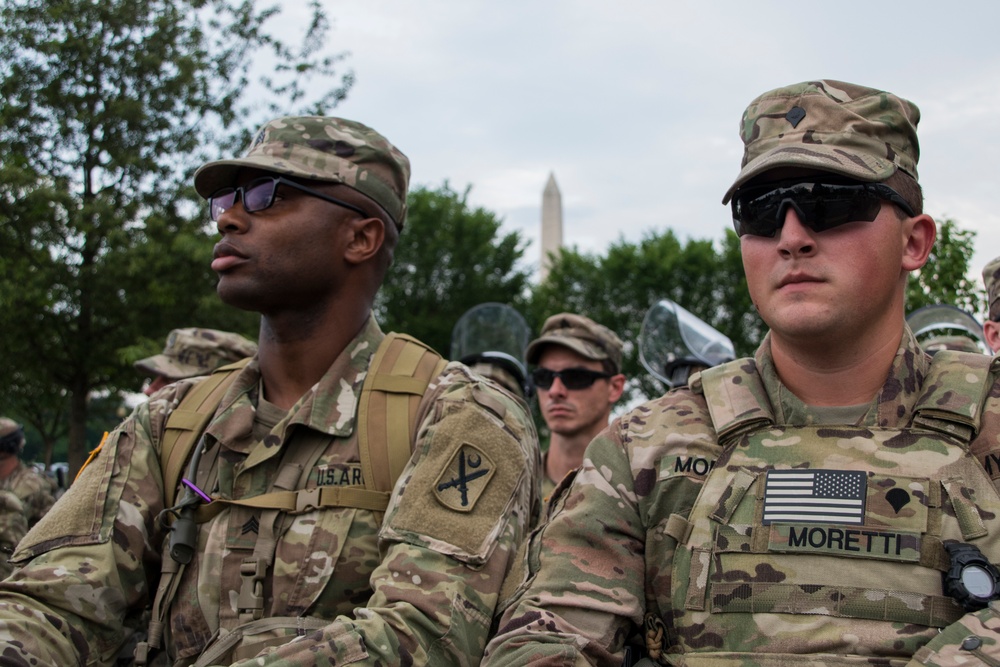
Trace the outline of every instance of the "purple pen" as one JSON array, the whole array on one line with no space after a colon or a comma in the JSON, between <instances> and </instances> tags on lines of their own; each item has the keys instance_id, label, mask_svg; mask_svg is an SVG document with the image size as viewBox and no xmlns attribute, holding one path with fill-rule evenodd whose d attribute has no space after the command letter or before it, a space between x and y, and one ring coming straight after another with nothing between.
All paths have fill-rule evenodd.
<instances>
[{"instance_id":1,"label":"purple pen","mask_svg":"<svg viewBox=\"0 0 1000 667\"><path fill-rule=\"evenodd\" d=\"M205 493L196 485L192 482L186 478L182 478L182 483L190 489L199 495L206 503L212 503L212 498Z\"/></svg>"}]
</instances>

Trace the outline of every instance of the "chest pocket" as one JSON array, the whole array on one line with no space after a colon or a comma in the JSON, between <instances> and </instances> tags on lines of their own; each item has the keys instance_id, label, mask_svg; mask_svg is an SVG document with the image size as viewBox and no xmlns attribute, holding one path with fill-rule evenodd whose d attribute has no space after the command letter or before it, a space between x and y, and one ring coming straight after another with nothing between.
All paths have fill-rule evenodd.
<instances>
[{"instance_id":1,"label":"chest pocket","mask_svg":"<svg viewBox=\"0 0 1000 667\"><path fill-rule=\"evenodd\" d=\"M833 430L821 427L771 428L745 436L730 450L730 458L711 472L691 516L689 576L675 578L676 586L688 586L684 595L685 609L714 613L783 613L816 614L943 627L963 615L961 608L941 591L941 573L948 565L942 541L973 541L986 552L997 553L997 530L984 519L996 520L994 511L980 508L977 497L992 488L984 473L963 448L927 431L852 429Z\"/></svg>"}]
</instances>

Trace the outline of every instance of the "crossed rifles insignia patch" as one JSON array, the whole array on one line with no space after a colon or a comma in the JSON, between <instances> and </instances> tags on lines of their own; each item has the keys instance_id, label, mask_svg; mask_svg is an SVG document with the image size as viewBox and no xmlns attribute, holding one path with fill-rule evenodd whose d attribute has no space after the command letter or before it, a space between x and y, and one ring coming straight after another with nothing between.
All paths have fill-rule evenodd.
<instances>
[{"instance_id":1,"label":"crossed rifles insignia patch","mask_svg":"<svg viewBox=\"0 0 1000 667\"><path fill-rule=\"evenodd\" d=\"M450 509L461 512L470 512L487 487L496 470L494 464L488 456L475 446L469 443L463 442L435 482L434 493L439 502Z\"/></svg>"}]
</instances>

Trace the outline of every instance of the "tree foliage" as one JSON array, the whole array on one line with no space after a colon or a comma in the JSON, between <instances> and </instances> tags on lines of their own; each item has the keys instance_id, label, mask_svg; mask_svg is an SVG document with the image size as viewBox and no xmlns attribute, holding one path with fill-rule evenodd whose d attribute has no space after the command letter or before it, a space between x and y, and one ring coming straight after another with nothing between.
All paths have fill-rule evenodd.
<instances>
[{"instance_id":1,"label":"tree foliage","mask_svg":"<svg viewBox=\"0 0 1000 667\"><path fill-rule=\"evenodd\" d=\"M209 269L212 233L188 184L193 168L207 159L231 152L265 116L304 110L322 111L344 98L354 78L349 74L336 80L334 66L344 56L324 54L328 22L317 1L311 2L300 45L277 38L271 29L278 9L258 8L254 0L104 0L4 0L0 5L0 245L0 335L2 339L0 410L20 417L42 434L48 446L68 428L71 469L78 467L89 446L85 432L91 396L133 389L138 381L129 363L143 352L158 351L168 331L179 326L211 326L247 332L255 319L225 310L214 296L214 276ZM268 75L258 79L252 68L258 57L271 59ZM251 104L249 92L273 92L268 105Z\"/></svg>"},{"instance_id":2,"label":"tree foliage","mask_svg":"<svg viewBox=\"0 0 1000 667\"><path fill-rule=\"evenodd\" d=\"M522 311L529 278L528 272L519 265L526 247L518 232L501 233L501 220L490 211L468 205L469 188L460 194L446 183L438 189L418 188L409 193L407 219L395 253L395 259L376 301L376 313L385 330L395 330L411 334L447 356L449 352L452 328L466 310L482 302L495 302L508 304Z\"/></svg>"},{"instance_id":3,"label":"tree foliage","mask_svg":"<svg viewBox=\"0 0 1000 667\"><path fill-rule=\"evenodd\" d=\"M938 224L938 235L928 262L923 268L911 274L907 287L906 295L907 311L911 312L924 306L938 304L949 304L960 308L981 319L985 308L985 291L978 278L970 276L969 260L973 254L976 230L962 229L954 219L946 218Z\"/></svg>"}]
</instances>

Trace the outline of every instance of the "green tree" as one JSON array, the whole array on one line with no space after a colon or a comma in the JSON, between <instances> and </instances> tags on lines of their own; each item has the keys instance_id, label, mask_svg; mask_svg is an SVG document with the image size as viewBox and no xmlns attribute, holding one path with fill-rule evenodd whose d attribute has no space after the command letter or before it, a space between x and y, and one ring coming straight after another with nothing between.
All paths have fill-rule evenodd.
<instances>
[{"instance_id":1,"label":"green tree","mask_svg":"<svg viewBox=\"0 0 1000 667\"><path fill-rule=\"evenodd\" d=\"M912 273L907 284L906 297L907 313L924 306L938 304L949 304L960 308L979 318L983 317L986 296L978 278L970 278L969 260L972 256L976 234L975 230L963 229L950 217L938 222L938 235L928 262L922 269Z\"/></svg>"},{"instance_id":2,"label":"green tree","mask_svg":"<svg viewBox=\"0 0 1000 667\"><path fill-rule=\"evenodd\" d=\"M566 311L581 313L615 330L624 342L623 372L629 379L625 400L659 395L664 390L641 365L636 344L646 312L659 299L670 298L731 338L739 354L751 353L763 334L763 326L749 299L742 270L738 240L733 232L728 232L720 251L710 240L689 240L683 243L669 230L662 233L648 233L638 244L622 240L610 245L606 255L584 254L574 249L561 249L546 281L535 290L529 313L535 329L550 314Z\"/></svg>"},{"instance_id":3,"label":"green tree","mask_svg":"<svg viewBox=\"0 0 1000 667\"><path fill-rule=\"evenodd\" d=\"M501 234L501 220L492 212L468 204L469 187L460 195L446 183L438 189L418 188L409 193L407 219L396 250L394 262L376 300L376 313L383 328L411 334L445 355L449 354L452 328L461 315L471 307L484 302L506 303L523 312L529 277L528 271L518 266L526 247L517 231Z\"/></svg>"},{"instance_id":4,"label":"green tree","mask_svg":"<svg viewBox=\"0 0 1000 667\"><path fill-rule=\"evenodd\" d=\"M258 8L254 0L3 0L0 4L0 242L0 373L14 382L0 386L0 410L20 417L41 432L47 447L68 428L70 465L75 471L92 445L86 437L90 398L135 388L137 379L129 364L141 351L159 350L169 328L198 325L247 331L249 319L222 309L214 297L214 277L208 269L213 234L189 185L193 167L222 153L230 154L266 116L305 110L321 112L344 98L353 80L350 74L337 78L335 69L342 56L325 53L329 22L316 0L309 4L311 17L294 43L275 37L276 7ZM266 76L254 77L253 63L268 59ZM252 104L250 92L259 100L268 91L270 102Z\"/></svg>"}]
</instances>

